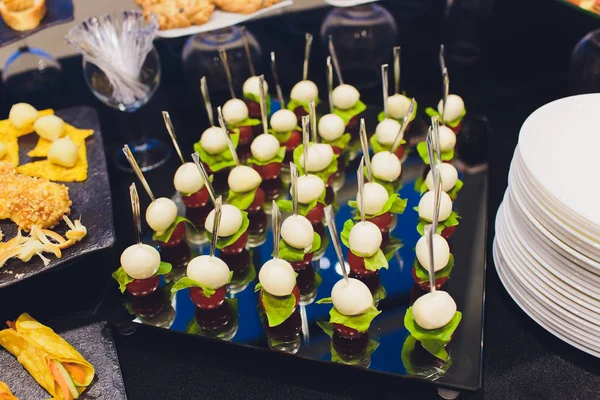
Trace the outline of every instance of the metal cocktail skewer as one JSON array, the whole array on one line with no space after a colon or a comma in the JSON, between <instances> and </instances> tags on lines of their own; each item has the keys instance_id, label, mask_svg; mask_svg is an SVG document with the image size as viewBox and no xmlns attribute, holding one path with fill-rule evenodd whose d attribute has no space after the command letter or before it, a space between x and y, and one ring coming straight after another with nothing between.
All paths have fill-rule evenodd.
<instances>
[{"instance_id":1,"label":"metal cocktail skewer","mask_svg":"<svg viewBox=\"0 0 600 400\"><path fill-rule=\"evenodd\" d=\"M442 181L439 174L438 165L434 149L432 138L432 129L429 129L427 140L427 146L434 186L434 207L433 220L431 225L426 233L429 247L429 256L430 264L429 271L430 288L431 292L435 292L435 276L433 242L433 238L437 231L441 198Z\"/></svg>"},{"instance_id":2,"label":"metal cocktail skewer","mask_svg":"<svg viewBox=\"0 0 600 400\"><path fill-rule=\"evenodd\" d=\"M219 55L224 68L229 89L231 98L234 99L236 98L235 91L233 85L233 83L231 71L228 62L228 58L225 49L221 48L220 50L219 48Z\"/></svg>"},{"instance_id":3,"label":"metal cocktail skewer","mask_svg":"<svg viewBox=\"0 0 600 400\"><path fill-rule=\"evenodd\" d=\"M292 204L293 208L293 215L298 216L298 190L297 186L298 176L298 171L296 165L292 162L290 162L291 185Z\"/></svg>"},{"instance_id":4,"label":"metal cocktail skewer","mask_svg":"<svg viewBox=\"0 0 600 400\"><path fill-rule=\"evenodd\" d=\"M310 126L311 134L311 138L313 143L317 143L318 141L317 126L317 120L315 104L314 100L310 100L308 104L309 108Z\"/></svg>"},{"instance_id":5,"label":"metal cocktail skewer","mask_svg":"<svg viewBox=\"0 0 600 400\"><path fill-rule=\"evenodd\" d=\"M198 169L204 181L208 191L211 199L213 203L213 205L216 204L216 195L209 178L208 174L200 160L199 152L192 153L192 158Z\"/></svg>"},{"instance_id":6,"label":"metal cocktail skewer","mask_svg":"<svg viewBox=\"0 0 600 400\"><path fill-rule=\"evenodd\" d=\"M303 66L303 80L307 80L308 78L308 73L310 54L313 38L312 34L306 32L305 37L306 40L305 45L305 50Z\"/></svg>"},{"instance_id":7,"label":"metal cocktail skewer","mask_svg":"<svg viewBox=\"0 0 600 400\"><path fill-rule=\"evenodd\" d=\"M365 185L364 178L364 167L365 159L364 154L360 162L359 167L357 171L358 193L359 198L357 199L359 204L359 210L361 222L365 223L365 195L364 190L365 192L364 183Z\"/></svg>"},{"instance_id":8,"label":"metal cocktail skewer","mask_svg":"<svg viewBox=\"0 0 600 400\"><path fill-rule=\"evenodd\" d=\"M403 118L401 126L390 148L390 152L394 152L398 147L403 137L409 122L410 118L414 111L415 104L415 100L416 99L412 98L408 109Z\"/></svg>"},{"instance_id":9,"label":"metal cocktail skewer","mask_svg":"<svg viewBox=\"0 0 600 400\"><path fill-rule=\"evenodd\" d=\"M221 220L222 210L222 197L220 195L216 200L214 206L215 214L213 222L212 235L211 239L210 252L210 257L214 257L217 246L219 228Z\"/></svg>"},{"instance_id":10,"label":"metal cocktail skewer","mask_svg":"<svg viewBox=\"0 0 600 400\"><path fill-rule=\"evenodd\" d=\"M275 259L279 258L280 228L280 224L281 214L277 202L273 199L272 210L272 216L274 248L273 255Z\"/></svg>"},{"instance_id":11,"label":"metal cocktail skewer","mask_svg":"<svg viewBox=\"0 0 600 400\"><path fill-rule=\"evenodd\" d=\"M266 133L268 132L267 109L266 100L266 94L264 88L265 81L264 79L264 75L259 75L259 85L260 101L260 105L261 117L263 128L263 132Z\"/></svg>"},{"instance_id":12,"label":"metal cocktail skewer","mask_svg":"<svg viewBox=\"0 0 600 400\"><path fill-rule=\"evenodd\" d=\"M339 237L335 224L335 220L332 206L330 205L325 207L324 211L326 219L326 223L329 230L330 236L339 262L341 267L344 279L347 283L349 278L345 263Z\"/></svg>"},{"instance_id":13,"label":"metal cocktail skewer","mask_svg":"<svg viewBox=\"0 0 600 400\"><path fill-rule=\"evenodd\" d=\"M327 82L328 98L330 113L334 113L333 96L333 70L332 65L331 56L327 56Z\"/></svg>"},{"instance_id":14,"label":"metal cocktail skewer","mask_svg":"<svg viewBox=\"0 0 600 400\"><path fill-rule=\"evenodd\" d=\"M123 148L123 152L126 158L130 164L133 170L142 184L147 193L153 202L155 201L155 197L150 187L134 157L127 143Z\"/></svg>"},{"instance_id":15,"label":"metal cocktail skewer","mask_svg":"<svg viewBox=\"0 0 600 400\"><path fill-rule=\"evenodd\" d=\"M249 68L251 76L256 76L256 74L252 58L250 46L249 41L247 34L246 27L242 26L240 28L243 44L245 51L246 56L249 66Z\"/></svg>"},{"instance_id":16,"label":"metal cocktail skewer","mask_svg":"<svg viewBox=\"0 0 600 400\"><path fill-rule=\"evenodd\" d=\"M393 49L394 76L395 94L399 94L400 92L400 65L401 47L396 45Z\"/></svg>"},{"instance_id":17,"label":"metal cocktail skewer","mask_svg":"<svg viewBox=\"0 0 600 400\"><path fill-rule=\"evenodd\" d=\"M140 205L139 198L136 186L134 182L130 186L129 190L130 192L130 198L132 210L134 226L136 236L136 240L138 244L142 244L141 226L141 222Z\"/></svg>"},{"instance_id":18,"label":"metal cocktail skewer","mask_svg":"<svg viewBox=\"0 0 600 400\"><path fill-rule=\"evenodd\" d=\"M211 125L211 126L215 126L215 124L212 106L210 99L207 83L206 77L203 76L200 81L200 83L201 91L204 102L205 107L209 121Z\"/></svg>"},{"instance_id":19,"label":"metal cocktail skewer","mask_svg":"<svg viewBox=\"0 0 600 400\"><path fill-rule=\"evenodd\" d=\"M230 135L229 135L228 131L223 115L220 105L217 109L219 124L223 132L226 137L229 149L233 159L236 166L240 166L240 162Z\"/></svg>"},{"instance_id":20,"label":"metal cocktail skewer","mask_svg":"<svg viewBox=\"0 0 600 400\"><path fill-rule=\"evenodd\" d=\"M370 183L373 180L372 175L371 165L369 151L369 144L367 136L365 120L361 117L360 124L360 140L366 167L367 171L367 177Z\"/></svg>"},{"instance_id":21,"label":"metal cocktail skewer","mask_svg":"<svg viewBox=\"0 0 600 400\"><path fill-rule=\"evenodd\" d=\"M308 175L308 171L307 167L308 163L308 158L309 136L309 128L310 116L302 116L302 127L303 133L302 137L303 147L303 159L304 157L303 163L304 175Z\"/></svg>"},{"instance_id":22,"label":"metal cocktail skewer","mask_svg":"<svg viewBox=\"0 0 600 400\"><path fill-rule=\"evenodd\" d=\"M333 40L331 34L329 37L328 47L329 51L338 80L340 85L344 84L339 63L335 50L335 48L333 44Z\"/></svg>"},{"instance_id":23,"label":"metal cocktail skewer","mask_svg":"<svg viewBox=\"0 0 600 400\"><path fill-rule=\"evenodd\" d=\"M388 77L388 64L384 64L381 66L382 82L382 88L383 100L384 114L386 119L389 118L388 103L388 84L389 86Z\"/></svg>"},{"instance_id":24,"label":"metal cocktail skewer","mask_svg":"<svg viewBox=\"0 0 600 400\"><path fill-rule=\"evenodd\" d=\"M183 165L185 161L177 141L174 127L171 120L170 115L168 111L162 111L162 114L165 125L169 134L171 138L176 151Z\"/></svg>"},{"instance_id":25,"label":"metal cocktail skewer","mask_svg":"<svg viewBox=\"0 0 600 400\"><path fill-rule=\"evenodd\" d=\"M277 96L280 103L280 109L285 109L285 102L282 90L279 79L277 67L276 63L276 59L275 52L271 52L270 54L271 60L271 69L275 85Z\"/></svg>"}]
</instances>

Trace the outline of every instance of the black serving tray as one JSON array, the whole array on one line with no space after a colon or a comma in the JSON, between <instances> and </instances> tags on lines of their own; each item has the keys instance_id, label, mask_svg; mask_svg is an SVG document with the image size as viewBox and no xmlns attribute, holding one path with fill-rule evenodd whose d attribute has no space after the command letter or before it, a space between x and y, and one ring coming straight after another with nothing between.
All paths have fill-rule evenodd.
<instances>
[{"instance_id":1,"label":"black serving tray","mask_svg":"<svg viewBox=\"0 0 600 400\"><path fill-rule=\"evenodd\" d=\"M17 259L11 259L0 270L0 289L59 266L83 255L110 247L114 244L115 238L112 213L112 202L109 182L98 115L94 109L87 107L75 107L57 111L56 114L70 124L81 129L93 129L95 133L86 140L88 163L88 180L81 182L70 182L64 183L69 189L69 195L72 201L71 212L71 219L80 218L87 229L88 233L86 237L75 245L62 252L62 258L58 259L52 255L49 257L51 261L47 268L39 257L33 257L29 262L25 263ZM19 137L19 145L20 165L34 160L26 155L37 143L39 136L34 133ZM11 220L0 220L0 228L4 234L5 241L17 235L17 226ZM61 223L52 229L64 236L68 228L65 223Z\"/></svg>"},{"instance_id":2,"label":"black serving tray","mask_svg":"<svg viewBox=\"0 0 600 400\"><path fill-rule=\"evenodd\" d=\"M388 295L377 307L384 312L374 320L369 332L370 338L379 344L376 350L354 367L367 371L423 380L433 380L437 385L458 389L475 390L481 387L481 361L483 341L483 305L485 281L487 206L487 172L461 176L464 186L454 204L454 209L462 217L455 233L449 241L456 262L451 277L443 288L454 298L463 317L449 347L453 365L444 373L414 375L408 374L401 358L403 346L409 334L403 324L404 313L417 294L411 272L415 255L414 248L419 235L416 229L418 213L412 208L418 204L420 193L415 190L415 181L425 173L425 164L413 153L403 165L403 185L400 196L409 200L405 213L399 217L392 236L402 240L404 245L390 262L389 270L381 270L381 282ZM198 328L195 317L195 308L186 289L173 296L169 295L169 284L162 281L163 292L154 298L162 302L162 311L148 319L137 315L130 296L121 294L115 282L110 283L105 295L96 308L97 314L117 322L135 322L166 329L175 333L197 335L209 340L219 340ZM258 349L269 349L268 339L262 326L257 307L257 294L253 291L256 279L242 291L228 296L237 299L236 318L227 332L221 332L221 340ZM322 362L332 362L331 339L317 323L328 321L331 305L319 305L314 302L305 306L299 306L302 323L301 344L295 356ZM322 284L317 288L316 300L330 296L332 286L342 277L333 247L330 243L322 258L312 264L322 278ZM336 223L340 232L345 220L351 217L351 209L345 203L356 196L356 160L346 168L346 182L337 193L338 211L336 215ZM266 242L252 251L253 264L257 269L270 258L273 249L270 231ZM191 245L194 254L208 253L208 244ZM172 281L185 274L185 268L178 268L167 280ZM287 353L279 351L283 356L290 357Z\"/></svg>"},{"instance_id":3,"label":"black serving tray","mask_svg":"<svg viewBox=\"0 0 600 400\"><path fill-rule=\"evenodd\" d=\"M93 382L79 398L83 400L100 399L126 400L127 398L111 327L106 321L101 321L90 315L84 314L78 314L51 321L48 326L70 343L87 360L95 367L95 376ZM21 399L43 399L48 398L48 394L29 374L19 363L15 357L0 347L0 381L6 382L15 396Z\"/></svg>"}]
</instances>

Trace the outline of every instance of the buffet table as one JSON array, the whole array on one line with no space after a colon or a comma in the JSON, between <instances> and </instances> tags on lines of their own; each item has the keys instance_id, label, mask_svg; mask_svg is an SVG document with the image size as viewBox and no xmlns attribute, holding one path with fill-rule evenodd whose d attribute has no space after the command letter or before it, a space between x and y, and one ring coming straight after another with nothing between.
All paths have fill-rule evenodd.
<instances>
[{"instance_id":1,"label":"buffet table","mask_svg":"<svg viewBox=\"0 0 600 400\"><path fill-rule=\"evenodd\" d=\"M594 21L558 4L536 0L527 5L510 1L496 5L493 15L478 37L482 52L478 61L467 64L449 59L453 80L453 91L462 95L471 115L484 122L476 133L477 139L487 141L489 169L488 262L486 272L483 388L479 392L462 394L461 398L513 399L530 398L556 399L593 398L597 393L600 376L597 359L574 349L543 330L523 313L507 294L497 277L491 257L495 213L506 187L506 176L520 126L526 117L542 104L568 94L566 81L569 53L577 40L594 27ZM327 399L360 398L437 398L437 392L431 385L372 374L364 375L348 368L343 375L327 376L327 369L295 359L266 354L257 360L251 350L174 335L140 326L137 330L114 333L127 395L132 399L155 398L230 398L234 397L288 399L319 398ZM0 291L0 320L12 319L25 310L43 321L93 309L103 293L122 250L134 240L129 214L128 187L135 177L118 170L109 157L108 164L117 241L113 248L88 256L58 270L38 276ZM180 145L188 151L207 124L200 99L189 88L181 67L182 39L156 41L162 64L162 84L152 100L137 113L138 126L149 136L169 140L159 111L168 109L176 123ZM384 1L385 6L397 17L404 60L403 75L417 91L422 104L432 104L439 95L438 86L426 77L438 74L435 60L439 43L443 40L442 25L430 23L440 16L437 1L430 1L422 14L404 20L402 2ZM135 128L123 115L100 105L84 83L80 56L61 59L63 74L60 86L31 94L32 98L12 98L10 94L1 93L0 111L6 116L11 105L18 100L56 109L85 105L95 108L99 113L107 156L119 149ZM278 51L279 69L299 71L300 66L289 67L290 60L300 59L290 48L301 48L304 39L302 32L309 31L316 35L326 9L257 21L246 25L263 46L263 70L266 65L268 48ZM179 163L175 156L167 164L145 175L156 193L172 193L172 176ZM379 102L379 89L363 91L363 96L375 104ZM570 23L561 32L547 28L559 18ZM282 75L284 87L289 87L295 79ZM226 94L214 97L213 102L220 104ZM323 54L318 54L316 64L322 66ZM537 14L539 6L544 6L544 14Z\"/></svg>"}]
</instances>

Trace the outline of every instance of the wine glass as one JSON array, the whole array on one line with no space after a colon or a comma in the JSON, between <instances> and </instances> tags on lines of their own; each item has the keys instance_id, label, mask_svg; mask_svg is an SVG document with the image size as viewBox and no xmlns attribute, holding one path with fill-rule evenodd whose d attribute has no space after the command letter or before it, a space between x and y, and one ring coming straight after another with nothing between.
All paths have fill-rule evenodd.
<instances>
[{"instance_id":1,"label":"wine glass","mask_svg":"<svg viewBox=\"0 0 600 400\"><path fill-rule=\"evenodd\" d=\"M588 33L579 41L573 50L571 57L569 80L570 92L573 94L594 93L600 91L600 29Z\"/></svg>"},{"instance_id":2,"label":"wine glass","mask_svg":"<svg viewBox=\"0 0 600 400\"><path fill-rule=\"evenodd\" d=\"M124 11L90 18L70 30L66 37L68 43L83 54L83 71L85 80L94 95L104 104L127 114L132 121L134 133L141 132L134 113L149 101L159 86L161 77L161 65L159 55L152 44L158 25L155 17L147 21L139 11ZM152 170L166 162L171 154L171 147L157 139L147 137L142 133L138 133L139 139L127 143L142 171ZM117 167L122 170L131 171L130 165L121 151L117 151L114 156Z\"/></svg>"}]
</instances>

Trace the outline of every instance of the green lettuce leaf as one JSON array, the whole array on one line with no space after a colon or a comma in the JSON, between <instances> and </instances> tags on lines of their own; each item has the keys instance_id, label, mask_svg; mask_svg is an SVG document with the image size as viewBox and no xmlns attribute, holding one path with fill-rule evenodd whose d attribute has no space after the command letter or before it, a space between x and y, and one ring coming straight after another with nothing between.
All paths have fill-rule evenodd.
<instances>
[{"instance_id":1,"label":"green lettuce leaf","mask_svg":"<svg viewBox=\"0 0 600 400\"><path fill-rule=\"evenodd\" d=\"M249 226L248 212L244 211L240 211L242 212L242 224L240 228L237 232L230 236L226 237L219 237L217 241L217 248L222 249L233 244L245 233ZM207 231L206 233L209 243L212 239L212 232Z\"/></svg>"},{"instance_id":2,"label":"green lettuce leaf","mask_svg":"<svg viewBox=\"0 0 600 400\"><path fill-rule=\"evenodd\" d=\"M263 289L261 290L262 302L268 321L269 327L278 326L290 317L294 311L296 306L296 297L292 294L281 297L271 295Z\"/></svg>"},{"instance_id":3,"label":"green lettuce leaf","mask_svg":"<svg viewBox=\"0 0 600 400\"><path fill-rule=\"evenodd\" d=\"M332 300L331 297L327 297L329 298L323 298L317 301L316 304L332 304Z\"/></svg>"},{"instance_id":4,"label":"green lettuce leaf","mask_svg":"<svg viewBox=\"0 0 600 400\"><path fill-rule=\"evenodd\" d=\"M387 260L390 261L394 256L399 249L403 247L403 244L401 240L392 236L391 236L389 241L387 245L384 250L384 254L385 254Z\"/></svg>"},{"instance_id":5,"label":"green lettuce leaf","mask_svg":"<svg viewBox=\"0 0 600 400\"><path fill-rule=\"evenodd\" d=\"M378 142L375 134L373 134L369 140L372 149L374 153L375 154L384 151L391 151L390 146L388 145L383 145ZM406 144L406 140L402 139L399 145L401 145Z\"/></svg>"},{"instance_id":6,"label":"green lettuce leaf","mask_svg":"<svg viewBox=\"0 0 600 400\"><path fill-rule=\"evenodd\" d=\"M388 182L377 178L373 176L371 181L379 184L385 188L389 196L390 196L398 192L402 186L399 180L392 182Z\"/></svg>"},{"instance_id":7,"label":"green lettuce leaf","mask_svg":"<svg viewBox=\"0 0 600 400\"><path fill-rule=\"evenodd\" d=\"M248 100L256 103L260 105L260 96L255 95L254 93L248 93L243 93L244 98ZM266 113L268 117L271 113L271 96L267 93L265 94L266 100Z\"/></svg>"},{"instance_id":8,"label":"green lettuce leaf","mask_svg":"<svg viewBox=\"0 0 600 400\"><path fill-rule=\"evenodd\" d=\"M445 228L455 226L459 224L458 220L460 217L457 213L453 211L448 218L444 221L439 221L438 226L437 233L440 234ZM431 222L426 221L420 218L417 226L417 230L421 235L425 235L425 226L431 224ZM418 207L415 207L415 209L418 213Z\"/></svg>"},{"instance_id":9,"label":"green lettuce leaf","mask_svg":"<svg viewBox=\"0 0 600 400\"><path fill-rule=\"evenodd\" d=\"M349 243L349 239L350 233L353 227L354 227L354 223L351 219L347 219L344 224L343 229L340 236L343 243L347 248L350 248Z\"/></svg>"},{"instance_id":10,"label":"green lettuce leaf","mask_svg":"<svg viewBox=\"0 0 600 400\"><path fill-rule=\"evenodd\" d=\"M412 355L415 349L417 341L413 336L409 335L404 343L401 356L404 367L409 375L416 375L426 377L430 380L436 380L445 374L452 364L452 359L448 358L446 363L441 368L433 365L418 365L413 362ZM414 360L418 363L420 361Z\"/></svg>"},{"instance_id":11,"label":"green lettuce leaf","mask_svg":"<svg viewBox=\"0 0 600 400\"><path fill-rule=\"evenodd\" d=\"M258 188L254 188L256 189L250 191L241 193L232 191L231 188L228 192L227 203L234 206L242 211L247 209L253 202Z\"/></svg>"},{"instance_id":12,"label":"green lettuce leaf","mask_svg":"<svg viewBox=\"0 0 600 400\"><path fill-rule=\"evenodd\" d=\"M351 140L351 136L350 133L346 133L339 137L339 138L332 141L328 141L323 139L322 140L323 143L329 144L333 147L337 147L343 149L345 149L348 144Z\"/></svg>"},{"instance_id":13,"label":"green lettuce leaf","mask_svg":"<svg viewBox=\"0 0 600 400\"><path fill-rule=\"evenodd\" d=\"M319 287L322 283L322 278L318 272L316 270L315 272L313 284L313 288L315 289Z\"/></svg>"},{"instance_id":14,"label":"green lettuce leaf","mask_svg":"<svg viewBox=\"0 0 600 400\"><path fill-rule=\"evenodd\" d=\"M201 160L208 165L213 172L216 172L229 167L235 166L235 162L228 147L221 152L217 154L213 155L206 152L201 145L200 140L194 144L194 150L198 152ZM239 132L235 133L236 132L229 134L236 149L239 141Z\"/></svg>"},{"instance_id":15,"label":"green lettuce leaf","mask_svg":"<svg viewBox=\"0 0 600 400\"><path fill-rule=\"evenodd\" d=\"M114 279L118 282L121 293L124 293L128 284L134 281L135 279L129 276L121 266L112 274L113 279ZM163 275L170 273L172 269L172 264L165 262L161 262L157 271L152 277Z\"/></svg>"},{"instance_id":16,"label":"green lettuce leaf","mask_svg":"<svg viewBox=\"0 0 600 400\"><path fill-rule=\"evenodd\" d=\"M376 253L369 257L364 257L365 269L372 271L377 271L382 268L388 269L389 265L388 266L388 261L381 249L378 249ZM350 250L357 255L354 251Z\"/></svg>"},{"instance_id":17,"label":"green lettuce leaf","mask_svg":"<svg viewBox=\"0 0 600 400\"><path fill-rule=\"evenodd\" d=\"M414 319L412 311L412 306L406 312L404 319L404 324L406 328L415 339L421 342L422 346L433 355L445 361L448 359L448 355L443 347L450 342L452 335L460 323L462 316L461 312L457 311L453 318L448 324L441 328L433 330L427 330L420 327Z\"/></svg>"},{"instance_id":18,"label":"green lettuce leaf","mask_svg":"<svg viewBox=\"0 0 600 400\"><path fill-rule=\"evenodd\" d=\"M287 105L286 106L287 109L293 111L298 107L303 107L306 112L309 113L309 111L308 102L301 102L296 100L290 99ZM321 101L318 97L314 100L315 102L315 108Z\"/></svg>"},{"instance_id":19,"label":"green lettuce leaf","mask_svg":"<svg viewBox=\"0 0 600 400\"><path fill-rule=\"evenodd\" d=\"M196 229L193 223L187 219L183 217L179 216L177 216L175 220L171 225L165 232L160 235L156 234L158 233L154 231L153 238L154 241L167 242L169 241L177 225L182 222L184 222L190 224L188 225Z\"/></svg>"},{"instance_id":20,"label":"green lettuce leaf","mask_svg":"<svg viewBox=\"0 0 600 400\"><path fill-rule=\"evenodd\" d=\"M186 276L184 276L177 281L171 288L171 293L175 293L181 290L186 289L192 287L197 287L202 289L205 297L210 298L215 292L217 288L211 288L196 281ZM226 284L230 284L233 274L232 270L229 275L229 278Z\"/></svg>"},{"instance_id":21,"label":"green lettuce leaf","mask_svg":"<svg viewBox=\"0 0 600 400\"><path fill-rule=\"evenodd\" d=\"M347 316L340 313L333 306L330 312L330 323L335 323L343 325L356 330L362 333L366 332L369 328L374 318L382 312L378 310L372 305L365 313L359 315L351 316Z\"/></svg>"},{"instance_id":22,"label":"green lettuce leaf","mask_svg":"<svg viewBox=\"0 0 600 400\"><path fill-rule=\"evenodd\" d=\"M425 193L421 191L425 182L425 180L422 174L421 173L415 181L414 187L414 191L419 192L421 195Z\"/></svg>"},{"instance_id":23,"label":"green lettuce leaf","mask_svg":"<svg viewBox=\"0 0 600 400\"><path fill-rule=\"evenodd\" d=\"M338 155L334 154L331 162L324 170L315 172L311 170L310 174L313 174L317 176L327 185L328 180L331 175L337 172L338 166ZM299 176L304 175L304 171L303 166L300 162L300 157L303 153L303 145L301 144L294 149L293 158L294 162L297 167ZM312 146L311 142L308 147Z\"/></svg>"},{"instance_id":24,"label":"green lettuce leaf","mask_svg":"<svg viewBox=\"0 0 600 400\"><path fill-rule=\"evenodd\" d=\"M413 112L409 120L409 122L412 122L416 117L418 106L418 104L415 100L415 108L414 106ZM380 122L384 120L385 118L385 112L383 111L378 114L378 122ZM399 119L398 122L402 123L402 119Z\"/></svg>"},{"instance_id":25,"label":"green lettuce leaf","mask_svg":"<svg viewBox=\"0 0 600 400\"><path fill-rule=\"evenodd\" d=\"M263 122L259 119L247 118L246 119L235 125L231 125L231 130L235 133L239 134L239 127L246 126L252 126L261 125L262 123Z\"/></svg>"},{"instance_id":26,"label":"green lettuce leaf","mask_svg":"<svg viewBox=\"0 0 600 400\"><path fill-rule=\"evenodd\" d=\"M380 284L377 290L373 295L374 302L376 303L386 298L387 297L387 293L386 290L383 285Z\"/></svg>"},{"instance_id":27,"label":"green lettuce leaf","mask_svg":"<svg viewBox=\"0 0 600 400\"><path fill-rule=\"evenodd\" d=\"M342 110L335 107L333 113L339 116L343 119L345 124L348 125L349 121L355 116L360 114L366 110L367 106L363 102L359 100L353 107L347 110Z\"/></svg>"},{"instance_id":28,"label":"green lettuce leaf","mask_svg":"<svg viewBox=\"0 0 600 400\"><path fill-rule=\"evenodd\" d=\"M272 129L269 129L269 133L275 136L281 145L287 143L290 138L293 131L283 132L277 132Z\"/></svg>"},{"instance_id":29,"label":"green lettuce leaf","mask_svg":"<svg viewBox=\"0 0 600 400\"><path fill-rule=\"evenodd\" d=\"M298 249L291 246L286 242L282 239L280 239L279 252L279 258L280 258L289 262L293 262L302 261L304 258L304 249ZM321 239L319 235L315 232L311 248L308 253L313 253L319 249L321 245Z\"/></svg>"},{"instance_id":30,"label":"green lettuce leaf","mask_svg":"<svg viewBox=\"0 0 600 400\"><path fill-rule=\"evenodd\" d=\"M267 165L273 163L282 163L285 157L286 151L286 150L285 146L281 146L274 157L269 160L263 161L259 160L252 156L246 161L250 165L255 165L262 166Z\"/></svg>"},{"instance_id":31,"label":"green lettuce leaf","mask_svg":"<svg viewBox=\"0 0 600 400\"><path fill-rule=\"evenodd\" d=\"M425 164L429 165L429 157L426 142L419 142L417 145L417 151L419 155L422 159ZM449 161L453 159L455 154L454 148L453 148L449 150L441 153L442 161Z\"/></svg>"},{"instance_id":32,"label":"green lettuce leaf","mask_svg":"<svg viewBox=\"0 0 600 400\"><path fill-rule=\"evenodd\" d=\"M366 218L372 218L389 212L393 214L402 214L406 207L407 203L407 199L403 199L399 197L397 193L392 193L394 194L389 195L388 199L385 204L381 211L373 215L366 215ZM348 205L356 210L355 221L360 219L357 202L353 200L348 201Z\"/></svg>"},{"instance_id":33,"label":"green lettuce leaf","mask_svg":"<svg viewBox=\"0 0 600 400\"><path fill-rule=\"evenodd\" d=\"M453 128L457 127L460 123L466 114L466 108L464 108L460 116L456 119L452 121L446 121L445 124L446 125ZM437 116L440 120L441 122L441 116L439 112L435 109L429 107L425 109L425 113L430 117Z\"/></svg>"},{"instance_id":34,"label":"green lettuce leaf","mask_svg":"<svg viewBox=\"0 0 600 400\"><path fill-rule=\"evenodd\" d=\"M447 265L443 268L435 272L435 279L441 279L439 278L449 277L451 273L454 266L454 258L452 254L450 254L449 260ZM415 270L415 274L421 283L429 281L429 273L420 264L416 258L413 264Z\"/></svg>"},{"instance_id":35,"label":"green lettuce leaf","mask_svg":"<svg viewBox=\"0 0 600 400\"><path fill-rule=\"evenodd\" d=\"M293 213L293 204L292 200L285 199L276 200L281 212ZM300 203L298 205L298 215L306 216L310 210L316 206L318 201L314 199L314 201L308 204L304 204Z\"/></svg>"}]
</instances>

